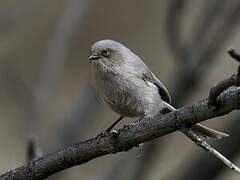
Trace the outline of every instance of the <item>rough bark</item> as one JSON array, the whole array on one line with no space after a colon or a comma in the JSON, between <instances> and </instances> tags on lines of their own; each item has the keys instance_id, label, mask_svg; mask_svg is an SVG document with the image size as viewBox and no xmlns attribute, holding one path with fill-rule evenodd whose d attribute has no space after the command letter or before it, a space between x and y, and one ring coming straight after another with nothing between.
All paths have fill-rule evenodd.
<instances>
[{"instance_id":1,"label":"rough bark","mask_svg":"<svg viewBox=\"0 0 240 180\"><path fill-rule=\"evenodd\" d=\"M235 88L235 89L222 93L218 98L218 107L217 109L208 105L208 99L202 100L190 106L186 106L175 111L162 116L159 115L148 119L144 119L141 123L126 125L116 133L101 133L96 137L86 141L69 146L49 155L35 159L16 169L10 171L0 176L0 180L34 180L43 179L53 174L70 167L83 164L98 157L108 154L113 154L118 152L127 151L141 143L149 141L156 138L176 131L179 124L184 124L188 126L191 126L202 121L215 117L222 116L232 111L240 108L240 88Z\"/></svg>"}]
</instances>

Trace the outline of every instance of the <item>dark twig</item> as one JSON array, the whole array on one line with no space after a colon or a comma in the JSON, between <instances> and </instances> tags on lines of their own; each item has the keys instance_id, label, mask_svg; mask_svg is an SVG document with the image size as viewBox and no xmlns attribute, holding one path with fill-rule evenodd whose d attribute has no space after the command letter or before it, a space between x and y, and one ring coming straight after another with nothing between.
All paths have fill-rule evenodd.
<instances>
[{"instance_id":1,"label":"dark twig","mask_svg":"<svg viewBox=\"0 0 240 180\"><path fill-rule=\"evenodd\" d=\"M209 102L208 100L209 106L214 106L218 107L218 103L219 103L217 98L221 92L227 89L232 86L236 85L237 79L237 75L235 74L233 75L229 78L222 81L218 84L216 86L212 87L209 95Z\"/></svg>"},{"instance_id":2,"label":"dark twig","mask_svg":"<svg viewBox=\"0 0 240 180\"><path fill-rule=\"evenodd\" d=\"M240 54L238 54L233 48L229 48L231 49L228 49L228 54L233 58L239 62L240 62Z\"/></svg>"},{"instance_id":3,"label":"dark twig","mask_svg":"<svg viewBox=\"0 0 240 180\"><path fill-rule=\"evenodd\" d=\"M117 120L106 129L107 132L111 131L113 127L115 127L123 118L123 116L120 116Z\"/></svg>"},{"instance_id":4,"label":"dark twig","mask_svg":"<svg viewBox=\"0 0 240 180\"><path fill-rule=\"evenodd\" d=\"M228 51L228 54L237 61L240 62L240 54L239 54L232 48L231 47ZM240 86L240 65L238 66L237 79L236 86Z\"/></svg>"},{"instance_id":5,"label":"dark twig","mask_svg":"<svg viewBox=\"0 0 240 180\"><path fill-rule=\"evenodd\" d=\"M39 158L33 160L23 166L8 172L0 176L0 180L30 180L43 179L57 172L73 166L83 164L91 160L103 155L126 151L137 145L151 140L164 135L168 134L177 130L177 123L192 125L211 118L221 116L240 108L240 87L223 93L218 97L220 100L219 108L217 111L208 108L208 100L202 100L190 106L188 106L178 109L163 116L159 115L152 118L144 118L143 121L134 125L127 125L120 129L118 139L110 133L101 134L94 138L80 143L69 146L55 153Z\"/></svg>"},{"instance_id":6,"label":"dark twig","mask_svg":"<svg viewBox=\"0 0 240 180\"><path fill-rule=\"evenodd\" d=\"M42 154L39 147L37 142L36 137L34 137L32 136L29 140L27 147L27 162L28 162L36 158L41 156Z\"/></svg>"},{"instance_id":7,"label":"dark twig","mask_svg":"<svg viewBox=\"0 0 240 180\"><path fill-rule=\"evenodd\" d=\"M209 106L215 106L217 109L218 105L217 98L220 93L225 90L232 86L239 86L240 84L240 67L239 65L237 75L235 74L231 76L231 77L227 79L222 81L215 86L211 88L211 90L209 96ZM228 50L228 54L236 60L240 62L240 55L236 53L234 49L232 49L232 48Z\"/></svg>"},{"instance_id":8,"label":"dark twig","mask_svg":"<svg viewBox=\"0 0 240 180\"><path fill-rule=\"evenodd\" d=\"M36 157L36 147L34 142L31 138L29 142L28 141L27 152L27 162L28 162Z\"/></svg>"}]
</instances>

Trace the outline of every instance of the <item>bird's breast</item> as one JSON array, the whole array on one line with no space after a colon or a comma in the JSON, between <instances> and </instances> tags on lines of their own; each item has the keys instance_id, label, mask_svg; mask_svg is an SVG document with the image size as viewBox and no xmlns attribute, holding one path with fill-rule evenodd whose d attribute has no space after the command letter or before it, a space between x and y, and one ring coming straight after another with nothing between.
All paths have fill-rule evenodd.
<instances>
[{"instance_id":1,"label":"bird's breast","mask_svg":"<svg viewBox=\"0 0 240 180\"><path fill-rule=\"evenodd\" d=\"M101 99L105 101L112 109L123 116L127 116L132 117L140 116L153 110L153 108L159 100L160 98L157 87L154 85L146 82L137 76L133 73L129 72L125 72L120 70L110 71L112 70L106 71L102 71L94 70L94 84Z\"/></svg>"}]
</instances>

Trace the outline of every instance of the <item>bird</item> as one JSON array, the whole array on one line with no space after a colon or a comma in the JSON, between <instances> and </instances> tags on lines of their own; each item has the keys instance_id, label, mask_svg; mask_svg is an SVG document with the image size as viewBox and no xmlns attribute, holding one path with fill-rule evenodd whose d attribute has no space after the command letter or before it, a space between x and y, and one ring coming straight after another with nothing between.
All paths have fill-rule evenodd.
<instances>
[{"instance_id":1,"label":"bird","mask_svg":"<svg viewBox=\"0 0 240 180\"><path fill-rule=\"evenodd\" d=\"M120 115L120 116L112 125L108 127L106 131L110 131L113 127L125 117L137 117L139 122L144 118L152 117L158 114L165 114L172 111L176 111L174 107L170 105L171 101L170 95L167 89L163 84L151 71L148 67L141 59L141 58L121 43L110 39L104 39L94 43L91 47L89 59L90 61L92 81L98 95L111 109ZM207 127L198 123L191 128L197 134L205 138L217 138L219 139L229 135Z\"/></svg>"}]
</instances>

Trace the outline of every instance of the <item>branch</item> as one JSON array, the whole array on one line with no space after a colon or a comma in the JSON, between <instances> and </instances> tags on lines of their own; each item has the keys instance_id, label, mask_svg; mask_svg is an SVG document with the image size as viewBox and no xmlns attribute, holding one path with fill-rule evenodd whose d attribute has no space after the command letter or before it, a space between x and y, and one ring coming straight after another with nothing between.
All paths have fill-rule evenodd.
<instances>
[{"instance_id":1,"label":"branch","mask_svg":"<svg viewBox=\"0 0 240 180\"><path fill-rule=\"evenodd\" d=\"M237 81L237 75L235 74L234 73L231 77L222 81L218 84L216 86L212 87L209 95L209 103L208 101L209 106L218 106L218 101L217 103L218 99L217 98L221 92L227 89L231 86L235 86Z\"/></svg>"},{"instance_id":2,"label":"branch","mask_svg":"<svg viewBox=\"0 0 240 180\"><path fill-rule=\"evenodd\" d=\"M217 109L218 107L219 102L218 104L217 99L218 101L217 97L221 94L220 93L232 86L240 86L240 66L239 64L237 74L233 74L230 78L224 80L217 84L216 86L212 87L209 96L209 100L208 105L211 106L215 106ZM240 55L238 53L234 52L236 51L232 48L228 50L228 54L234 59L239 62L240 62Z\"/></svg>"},{"instance_id":3,"label":"branch","mask_svg":"<svg viewBox=\"0 0 240 180\"><path fill-rule=\"evenodd\" d=\"M223 92L218 98L219 105L218 109L209 108L207 99L198 102L190 106L186 106L163 116L159 115L152 118L146 118L140 123L126 125L116 133L102 133L92 139L66 147L59 151L40 158L35 159L16 169L10 171L0 176L0 180L24 180L43 179L64 169L83 164L91 160L104 155L127 151L141 143L143 143L164 135L171 133L177 130L179 123L187 125L188 127L200 122L208 119L225 115L232 111L240 108L240 88L236 88L227 92Z\"/></svg>"}]
</instances>

